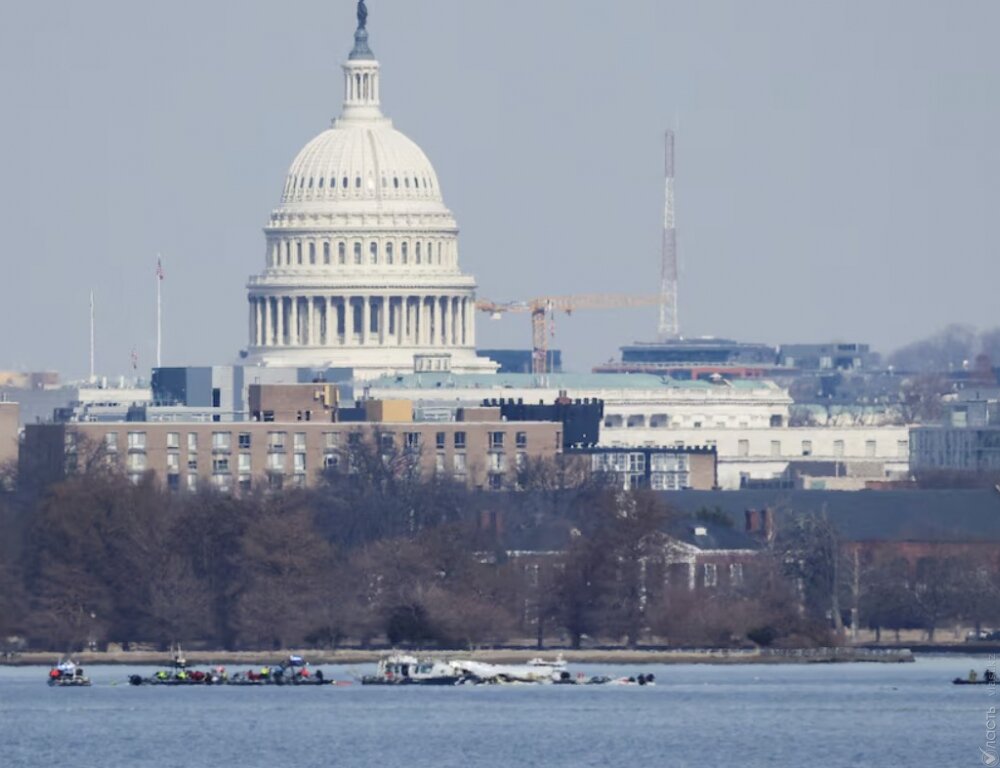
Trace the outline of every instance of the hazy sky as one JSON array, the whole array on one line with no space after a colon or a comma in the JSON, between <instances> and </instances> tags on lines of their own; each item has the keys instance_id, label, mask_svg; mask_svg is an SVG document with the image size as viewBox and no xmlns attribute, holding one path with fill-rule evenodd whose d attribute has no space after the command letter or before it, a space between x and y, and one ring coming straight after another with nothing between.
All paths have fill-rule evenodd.
<instances>
[{"instance_id":1,"label":"hazy sky","mask_svg":"<svg viewBox=\"0 0 1000 768\"><path fill-rule=\"evenodd\" d=\"M866 340L885 350L955 321L999 326L1000 257L996 235L1000 186L1000 61L996 47L1000 2L984 1L622 0L369 0L371 44L383 66L383 110L430 156L461 229L462 268L478 278L481 296L502 300L599 291L650 292L657 284L662 212L662 131L677 123L677 199L682 331L759 341ZM133 346L144 370L152 363L156 252L165 263L165 363L230 362L246 341L245 280L265 263L262 229L279 198L286 170L298 150L340 111L340 64L352 47L354 0L92 0L7 3L0 32L0 220L3 232L1 367L55 368L71 375L86 372L88 292L97 290L100 372L127 372ZM584 368L612 357L619 344L655 335L655 309L582 312L557 322L556 341L572 367ZM524 315L493 322L484 316L479 321L481 345L529 346L531 329Z\"/></svg>"}]
</instances>

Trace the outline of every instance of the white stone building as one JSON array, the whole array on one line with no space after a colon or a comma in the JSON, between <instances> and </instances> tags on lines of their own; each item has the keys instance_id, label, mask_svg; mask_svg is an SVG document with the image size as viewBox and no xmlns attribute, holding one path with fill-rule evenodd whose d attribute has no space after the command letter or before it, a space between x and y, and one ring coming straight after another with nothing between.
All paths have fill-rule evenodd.
<instances>
[{"instance_id":1,"label":"white stone building","mask_svg":"<svg viewBox=\"0 0 1000 768\"><path fill-rule=\"evenodd\" d=\"M497 366L475 354L475 280L459 271L458 225L443 201L438 178L428 158L416 144L394 128L380 110L380 65L369 48L364 18L360 13L354 48L343 67L345 94L342 114L298 154L288 172L281 201L266 228L266 267L249 281L249 343L245 362L264 366L353 368L358 379L414 369L491 373Z\"/></svg>"},{"instance_id":2,"label":"white stone building","mask_svg":"<svg viewBox=\"0 0 1000 768\"><path fill-rule=\"evenodd\" d=\"M418 408L433 418L436 409L442 419L449 418L448 410L492 399L512 399L532 403L553 403L561 394L572 399L599 399L605 402L605 415L600 436L601 447L638 447L715 448L718 458L718 483L722 489L737 489L747 481L767 481L786 477L791 466L816 468L831 473L822 481L812 477L811 487L861 488L867 480L905 478L909 469L908 427L868 426L789 427L788 417L792 400L786 390L767 380L740 380L712 382L671 379L650 374L507 374L472 376L422 374L381 378L370 382L364 392L372 398L411 398Z\"/></svg>"}]
</instances>

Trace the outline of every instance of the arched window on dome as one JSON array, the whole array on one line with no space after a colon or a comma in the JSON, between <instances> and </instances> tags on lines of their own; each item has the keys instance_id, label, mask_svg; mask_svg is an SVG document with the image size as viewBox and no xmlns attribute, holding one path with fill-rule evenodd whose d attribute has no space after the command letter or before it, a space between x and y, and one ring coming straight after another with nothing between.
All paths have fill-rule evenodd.
<instances>
[{"instance_id":1,"label":"arched window on dome","mask_svg":"<svg viewBox=\"0 0 1000 768\"><path fill-rule=\"evenodd\" d=\"M291 263L291 243L287 241L285 243L284 265L289 266Z\"/></svg>"},{"instance_id":2,"label":"arched window on dome","mask_svg":"<svg viewBox=\"0 0 1000 768\"><path fill-rule=\"evenodd\" d=\"M308 188L312 190L314 182L314 177L310 177L309 180L308 184Z\"/></svg>"},{"instance_id":3,"label":"arched window on dome","mask_svg":"<svg viewBox=\"0 0 1000 768\"><path fill-rule=\"evenodd\" d=\"M409 189L410 184L409 181L409 177L404 177L404 184L405 188Z\"/></svg>"},{"instance_id":4,"label":"arched window on dome","mask_svg":"<svg viewBox=\"0 0 1000 768\"><path fill-rule=\"evenodd\" d=\"M401 245L401 263L404 265L408 264L408 243L404 241Z\"/></svg>"},{"instance_id":5,"label":"arched window on dome","mask_svg":"<svg viewBox=\"0 0 1000 768\"><path fill-rule=\"evenodd\" d=\"M303 190L305 183L305 177L301 177L299 181L299 188Z\"/></svg>"},{"instance_id":6,"label":"arched window on dome","mask_svg":"<svg viewBox=\"0 0 1000 768\"><path fill-rule=\"evenodd\" d=\"M362 244L359 242L354 242L354 265L362 265Z\"/></svg>"},{"instance_id":7,"label":"arched window on dome","mask_svg":"<svg viewBox=\"0 0 1000 768\"><path fill-rule=\"evenodd\" d=\"M442 246L440 240L437 244L437 263L439 266L442 265Z\"/></svg>"},{"instance_id":8,"label":"arched window on dome","mask_svg":"<svg viewBox=\"0 0 1000 768\"><path fill-rule=\"evenodd\" d=\"M314 242L310 241L309 246L309 265L316 265L316 247Z\"/></svg>"},{"instance_id":9,"label":"arched window on dome","mask_svg":"<svg viewBox=\"0 0 1000 768\"><path fill-rule=\"evenodd\" d=\"M361 176L356 176L355 181L355 189L361 189L362 185L362 180Z\"/></svg>"},{"instance_id":10,"label":"arched window on dome","mask_svg":"<svg viewBox=\"0 0 1000 768\"><path fill-rule=\"evenodd\" d=\"M433 250L432 243L428 241L427 246L427 264L429 265L433 264Z\"/></svg>"},{"instance_id":11,"label":"arched window on dome","mask_svg":"<svg viewBox=\"0 0 1000 768\"><path fill-rule=\"evenodd\" d=\"M388 242L386 245L386 261L387 265L392 265L394 262L394 247L392 242Z\"/></svg>"},{"instance_id":12,"label":"arched window on dome","mask_svg":"<svg viewBox=\"0 0 1000 768\"><path fill-rule=\"evenodd\" d=\"M347 189L349 185L349 181L348 177L344 176L342 180L342 185L344 189Z\"/></svg>"},{"instance_id":13,"label":"arched window on dome","mask_svg":"<svg viewBox=\"0 0 1000 768\"><path fill-rule=\"evenodd\" d=\"M415 263L419 265L422 261L421 243L418 241L415 247Z\"/></svg>"},{"instance_id":14,"label":"arched window on dome","mask_svg":"<svg viewBox=\"0 0 1000 768\"><path fill-rule=\"evenodd\" d=\"M394 177L393 181L394 187L395 189L399 189L399 179L398 177Z\"/></svg>"},{"instance_id":15,"label":"arched window on dome","mask_svg":"<svg viewBox=\"0 0 1000 768\"><path fill-rule=\"evenodd\" d=\"M414 177L414 187L415 189L419 189L419 179L416 177Z\"/></svg>"},{"instance_id":16,"label":"arched window on dome","mask_svg":"<svg viewBox=\"0 0 1000 768\"><path fill-rule=\"evenodd\" d=\"M369 247L370 257L370 263L374 265L378 263L378 243L374 241L371 242Z\"/></svg>"},{"instance_id":17,"label":"arched window on dome","mask_svg":"<svg viewBox=\"0 0 1000 768\"><path fill-rule=\"evenodd\" d=\"M303 261L303 256L302 241L296 241L296 261L297 265L302 265Z\"/></svg>"},{"instance_id":18,"label":"arched window on dome","mask_svg":"<svg viewBox=\"0 0 1000 768\"><path fill-rule=\"evenodd\" d=\"M325 177L320 177L318 181L318 185L319 189L324 189Z\"/></svg>"},{"instance_id":19,"label":"arched window on dome","mask_svg":"<svg viewBox=\"0 0 1000 768\"><path fill-rule=\"evenodd\" d=\"M338 265L346 265L346 244L343 242L339 242L338 247Z\"/></svg>"},{"instance_id":20,"label":"arched window on dome","mask_svg":"<svg viewBox=\"0 0 1000 768\"><path fill-rule=\"evenodd\" d=\"M324 265L331 265L331 250L329 242L324 242L323 247L323 253Z\"/></svg>"},{"instance_id":21,"label":"arched window on dome","mask_svg":"<svg viewBox=\"0 0 1000 768\"><path fill-rule=\"evenodd\" d=\"M335 176L331 176L330 180L329 181L329 187L332 191L336 189L336 180Z\"/></svg>"}]
</instances>

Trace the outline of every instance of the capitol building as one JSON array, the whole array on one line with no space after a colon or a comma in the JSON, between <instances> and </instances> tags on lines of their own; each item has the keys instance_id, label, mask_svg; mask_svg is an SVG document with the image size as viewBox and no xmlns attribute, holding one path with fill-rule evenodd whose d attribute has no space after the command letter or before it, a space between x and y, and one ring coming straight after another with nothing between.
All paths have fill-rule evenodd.
<instances>
[{"instance_id":1,"label":"capitol building","mask_svg":"<svg viewBox=\"0 0 1000 768\"><path fill-rule=\"evenodd\" d=\"M265 269L248 281L249 343L243 363L268 367L351 368L359 380L402 372L493 373L497 365L475 354L475 279L460 271L457 221L444 203L437 175L424 152L385 117L380 109L380 67L368 44L367 9L360 3L354 47L344 67L344 102L340 117L301 150L288 171L280 204L272 213L266 229Z\"/></svg>"}]
</instances>

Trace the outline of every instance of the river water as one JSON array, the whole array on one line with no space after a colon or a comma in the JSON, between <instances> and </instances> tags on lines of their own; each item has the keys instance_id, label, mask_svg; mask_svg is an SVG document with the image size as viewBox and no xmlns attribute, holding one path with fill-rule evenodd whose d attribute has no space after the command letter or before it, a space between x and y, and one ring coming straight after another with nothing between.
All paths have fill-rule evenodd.
<instances>
[{"instance_id":1,"label":"river water","mask_svg":"<svg viewBox=\"0 0 1000 768\"><path fill-rule=\"evenodd\" d=\"M375 766L383 768L639 766L652 768L848 766L898 766L936 768L982 765L989 707L1000 705L989 686L953 686L949 680L975 666L981 675L987 657L934 657L907 664L616 667L604 665L575 665L572 670L594 674L656 673L656 687L468 687L446 688L279 687L132 688L125 681L130 673L150 674L150 668L96 667L86 669L95 686L85 689L49 689L45 684L45 668L0 668L0 765L4 768L126 768L292 768ZM346 680L373 667L325 668L326 675Z\"/></svg>"}]
</instances>

